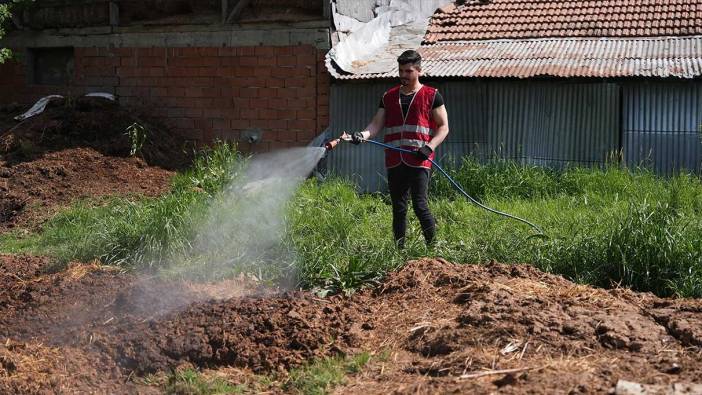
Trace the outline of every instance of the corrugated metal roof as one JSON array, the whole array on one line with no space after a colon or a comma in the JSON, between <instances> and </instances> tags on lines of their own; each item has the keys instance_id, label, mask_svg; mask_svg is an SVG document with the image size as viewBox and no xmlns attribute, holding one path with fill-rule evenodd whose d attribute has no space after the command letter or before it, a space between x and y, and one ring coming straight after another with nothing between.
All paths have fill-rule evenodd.
<instances>
[{"instance_id":1,"label":"corrugated metal roof","mask_svg":"<svg viewBox=\"0 0 702 395\"><path fill-rule=\"evenodd\" d=\"M421 46L419 50L423 57L423 76L428 77L480 77L527 78L537 76L570 77L660 77L693 78L702 76L702 36L683 37L613 38L563 38L473 41L455 42ZM380 74L347 74L337 70L327 56L327 67L332 75L338 79L357 79L396 78L396 71Z\"/></svg>"},{"instance_id":2,"label":"corrugated metal roof","mask_svg":"<svg viewBox=\"0 0 702 395\"><path fill-rule=\"evenodd\" d=\"M461 5L451 4L441 8L434 14L425 38L426 43L430 43L461 40L534 38L553 37L606 37L681 36L702 34L702 3L698 0L600 0L596 1L568 0L493 0L487 1L469 0Z\"/></svg>"}]
</instances>

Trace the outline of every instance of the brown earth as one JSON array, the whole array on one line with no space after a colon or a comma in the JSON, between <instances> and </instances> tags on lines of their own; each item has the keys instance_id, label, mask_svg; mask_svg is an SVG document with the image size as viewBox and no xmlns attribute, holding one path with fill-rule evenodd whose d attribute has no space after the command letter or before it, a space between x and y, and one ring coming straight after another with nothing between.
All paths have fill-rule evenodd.
<instances>
[{"instance_id":1,"label":"brown earth","mask_svg":"<svg viewBox=\"0 0 702 395\"><path fill-rule=\"evenodd\" d=\"M16 228L24 228L40 224L55 213L57 209L83 197L97 197L107 195L127 195L132 194L155 196L163 193L168 189L173 170L187 165L189 158L184 149L184 141L177 136L170 135L156 123L130 109L120 107L117 103L101 98L80 97L80 98L52 100L44 112L21 122L15 122L12 118L27 109L11 106L0 109L0 232ZM132 145L126 129L135 122L146 128L146 139L137 156L130 156Z\"/></svg>"},{"instance_id":2,"label":"brown earth","mask_svg":"<svg viewBox=\"0 0 702 395\"><path fill-rule=\"evenodd\" d=\"M603 290L575 284L525 265L460 265L438 260L411 261L382 284L349 297L337 296L321 299L308 292L276 293L258 288L256 284L241 278L223 286L202 286L140 278L96 265L75 264L55 275L41 272L45 259L20 256L3 256L0 260L0 369L0 392L42 393L116 392L155 393L161 388L146 385L138 378L146 374L164 372L184 364L216 372L233 383L246 382L251 375L274 372L284 375L286 370L320 356L369 351L377 355L367 367L335 391L339 393L605 393L613 389L619 379L651 384L700 381L702 374L702 301L663 299L626 290ZM220 294L227 287L235 290L227 295ZM494 373L504 369L516 369L512 372Z\"/></svg>"}]
</instances>

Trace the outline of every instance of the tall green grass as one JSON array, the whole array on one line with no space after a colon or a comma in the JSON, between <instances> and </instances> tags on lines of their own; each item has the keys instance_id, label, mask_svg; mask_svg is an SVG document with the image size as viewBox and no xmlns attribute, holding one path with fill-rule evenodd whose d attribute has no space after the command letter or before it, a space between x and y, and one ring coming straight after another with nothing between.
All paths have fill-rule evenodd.
<instances>
[{"instance_id":1,"label":"tall green grass","mask_svg":"<svg viewBox=\"0 0 702 395\"><path fill-rule=\"evenodd\" d=\"M438 242L430 250L424 245L419 226L413 215L409 215L408 243L405 250L397 251L392 241L390 204L386 194L358 194L353 184L336 178L322 182L312 179L303 184L287 208L287 229L281 249L296 252L294 266L279 267L271 261L269 277L282 278L294 275L298 285L323 292L350 291L380 281L387 272L397 268L409 259L424 256L440 256L452 261L470 263L494 259L504 262L531 263L546 271L561 274L575 281L607 287L625 286L666 296L702 297L702 184L698 177L684 174L664 179L644 170L633 171L615 166L600 168L574 168L557 171L505 161L494 161L483 165L465 158L459 165L447 170L471 195L490 206L530 220L540 225L548 237L533 237L533 230L522 224L479 209L457 193L439 173L434 174L431 186L431 207L438 221ZM246 161L232 146L220 145L199 156L191 170L176 176L171 193L158 198L132 200L120 198L78 204L49 221L41 233L19 241L9 236L0 237L0 249L31 250L52 254L64 260L98 258L107 263L129 267L160 269L174 265L168 257L189 252L194 231L201 222L207 209L225 185L240 174Z\"/></svg>"},{"instance_id":2,"label":"tall green grass","mask_svg":"<svg viewBox=\"0 0 702 395\"><path fill-rule=\"evenodd\" d=\"M171 191L165 195L157 198L111 198L100 201L84 201L57 215L44 226L34 250L52 255L63 261L99 259L108 264L130 267L157 266L168 265L171 258L189 251L193 233L204 217L210 202L216 198L225 185L240 175L246 159L237 152L233 145L220 144L201 153L190 170L176 175L173 180Z\"/></svg>"}]
</instances>

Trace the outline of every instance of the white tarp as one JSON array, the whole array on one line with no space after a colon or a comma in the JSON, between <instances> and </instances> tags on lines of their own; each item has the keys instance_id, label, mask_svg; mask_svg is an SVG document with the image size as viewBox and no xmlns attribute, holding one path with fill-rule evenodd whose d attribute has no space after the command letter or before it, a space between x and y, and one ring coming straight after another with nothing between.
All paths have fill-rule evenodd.
<instances>
[{"instance_id":1,"label":"white tarp","mask_svg":"<svg viewBox=\"0 0 702 395\"><path fill-rule=\"evenodd\" d=\"M396 58L403 50L418 48L423 40L431 16L438 7L448 2L444 0L376 0L374 12L375 18L365 24L352 17L359 14L358 6L368 2L355 2L351 0L337 0L337 5L333 7L335 26L338 31L349 34L338 43L328 54L338 67L347 72L355 74L364 73L384 73L392 70L396 65ZM344 9L349 9L354 12L351 16L341 14ZM347 3L354 3L353 7Z\"/></svg>"},{"instance_id":2,"label":"white tarp","mask_svg":"<svg viewBox=\"0 0 702 395\"><path fill-rule=\"evenodd\" d=\"M26 119L39 114L43 112L50 101L54 99L59 99L64 97L60 95L51 95L40 98L28 111L24 113L13 118L18 121L22 121ZM100 97L105 98L109 100L115 101L115 96L109 93L98 92L86 94L85 96L90 97Z\"/></svg>"}]
</instances>

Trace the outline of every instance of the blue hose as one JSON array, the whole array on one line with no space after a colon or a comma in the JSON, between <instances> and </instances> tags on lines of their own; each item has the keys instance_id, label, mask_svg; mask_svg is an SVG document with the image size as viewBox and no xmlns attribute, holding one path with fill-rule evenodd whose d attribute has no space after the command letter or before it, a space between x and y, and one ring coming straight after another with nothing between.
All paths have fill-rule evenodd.
<instances>
[{"instance_id":1,"label":"blue hose","mask_svg":"<svg viewBox=\"0 0 702 395\"><path fill-rule=\"evenodd\" d=\"M528 225L537 231L539 234L534 236L545 236L545 235L541 228L534 224L526 220L513 215L496 210L482 204L468 194L464 190L438 163L431 159L427 159L451 182L452 185L474 204L490 212L516 220ZM363 141L392 150L404 153L415 155L415 151L413 151L397 147L394 147L384 143L368 139Z\"/></svg>"}]
</instances>

